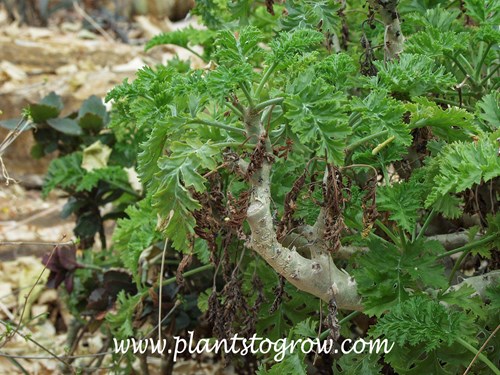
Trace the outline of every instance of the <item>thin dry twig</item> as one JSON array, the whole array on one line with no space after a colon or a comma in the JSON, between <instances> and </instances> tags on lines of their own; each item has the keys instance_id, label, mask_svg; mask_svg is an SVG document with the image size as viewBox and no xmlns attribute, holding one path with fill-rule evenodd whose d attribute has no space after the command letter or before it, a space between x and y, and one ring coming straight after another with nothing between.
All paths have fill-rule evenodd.
<instances>
[{"instance_id":1,"label":"thin dry twig","mask_svg":"<svg viewBox=\"0 0 500 375\"><path fill-rule=\"evenodd\" d=\"M93 20L91 16L87 14L85 10L79 5L77 0L73 0L73 6L76 11L87 21L105 38L108 42L113 43L114 41L113 37L106 31L95 21Z\"/></svg>"},{"instance_id":2,"label":"thin dry twig","mask_svg":"<svg viewBox=\"0 0 500 375\"><path fill-rule=\"evenodd\" d=\"M2 229L0 233L1 234L19 227L19 226L27 224L40 218L50 214L54 212L60 211L64 205L63 203L54 206L41 211L35 214L30 216L25 219L20 221L16 221ZM54 245L58 243L53 243ZM2 244L0 241L0 245Z\"/></svg>"},{"instance_id":3,"label":"thin dry twig","mask_svg":"<svg viewBox=\"0 0 500 375\"><path fill-rule=\"evenodd\" d=\"M29 335L25 335L20 332L16 329L14 333L31 342L49 354L55 359L64 364L67 368L71 370L72 373L76 373L75 372L71 365L70 365L64 360L61 357L54 353L52 351L36 341L36 340L32 339ZM0 319L0 323L5 326L9 326L7 325L9 324ZM11 357L9 356L4 356L7 357Z\"/></svg>"},{"instance_id":4,"label":"thin dry twig","mask_svg":"<svg viewBox=\"0 0 500 375\"><path fill-rule=\"evenodd\" d=\"M463 375L467 375L470 370L472 367L472 366L477 359L481 353L485 348L489 341L493 338L500 328L500 326L499 324L496 328L485 341L467 368L463 374Z\"/></svg>"},{"instance_id":5,"label":"thin dry twig","mask_svg":"<svg viewBox=\"0 0 500 375\"><path fill-rule=\"evenodd\" d=\"M0 352L0 357L2 357L20 359L44 360L53 359L57 359L53 356L46 356L24 355L19 355L6 353L4 352ZM116 353L113 351L105 351L107 352L102 352L93 354L79 355L67 356L66 358L70 359L91 358L109 355Z\"/></svg>"},{"instance_id":6,"label":"thin dry twig","mask_svg":"<svg viewBox=\"0 0 500 375\"><path fill-rule=\"evenodd\" d=\"M0 144L0 165L2 173L2 176L5 180L7 186L11 182L18 183L14 179L10 177L8 172L3 161L2 156L6 149L18 138L20 134L28 128L31 124L26 117L23 117L18 123L13 130L10 131L5 138Z\"/></svg>"},{"instance_id":7,"label":"thin dry twig","mask_svg":"<svg viewBox=\"0 0 500 375\"><path fill-rule=\"evenodd\" d=\"M13 314L10 311L7 306L0 301L0 309L10 320L14 320L15 318Z\"/></svg>"},{"instance_id":8,"label":"thin dry twig","mask_svg":"<svg viewBox=\"0 0 500 375\"><path fill-rule=\"evenodd\" d=\"M62 242L38 242L12 241L0 241L0 246L30 246L34 245L39 246L57 246L70 245L74 244L74 241L70 240L72 241Z\"/></svg>"},{"instance_id":9,"label":"thin dry twig","mask_svg":"<svg viewBox=\"0 0 500 375\"><path fill-rule=\"evenodd\" d=\"M35 282L32 286L29 291L24 297L25 302L23 305L19 319L18 323L15 328L11 333L6 335L4 343L0 347L0 348L5 346L15 334L19 334L19 330L22 324L22 323L26 308L28 299L32 293L35 287L37 286L47 267L45 264L43 268L38 276ZM49 264L51 259L54 255L55 251L60 245L60 242L52 250L48 259L47 264ZM67 235L63 235L62 241Z\"/></svg>"},{"instance_id":10,"label":"thin dry twig","mask_svg":"<svg viewBox=\"0 0 500 375\"><path fill-rule=\"evenodd\" d=\"M0 155L0 165L2 172L2 176L5 180L6 186L8 186L11 181L15 183L17 183L17 181L15 179L11 178L5 165L2 157Z\"/></svg>"}]
</instances>

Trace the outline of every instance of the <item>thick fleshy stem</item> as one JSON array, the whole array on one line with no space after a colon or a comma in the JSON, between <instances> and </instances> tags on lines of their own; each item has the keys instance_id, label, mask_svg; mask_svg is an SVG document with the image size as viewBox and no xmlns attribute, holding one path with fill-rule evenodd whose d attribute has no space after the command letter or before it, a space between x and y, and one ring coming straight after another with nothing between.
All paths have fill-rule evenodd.
<instances>
[{"instance_id":1,"label":"thick fleshy stem","mask_svg":"<svg viewBox=\"0 0 500 375\"><path fill-rule=\"evenodd\" d=\"M362 309L361 299L357 292L356 282L346 271L338 269L329 253L323 251L319 248L311 252L311 258L307 258L298 253L295 248L283 246L278 240L271 211L271 162L265 156L262 162L249 179L252 186L252 192L247 213L247 220L251 230L251 237L247 245L259 254L277 272L299 289L318 297L327 302L334 298L339 309L358 310ZM248 134L265 140L266 148L266 153L271 154L272 150L267 134L256 111L249 109L245 117L245 125Z\"/></svg>"},{"instance_id":2,"label":"thick fleshy stem","mask_svg":"<svg viewBox=\"0 0 500 375\"><path fill-rule=\"evenodd\" d=\"M398 0L368 0L368 2L373 9L377 12L385 26L384 41L384 49L386 53L386 58L390 60L397 58L400 53L402 52L405 38L402 32L399 17L397 10Z\"/></svg>"}]
</instances>

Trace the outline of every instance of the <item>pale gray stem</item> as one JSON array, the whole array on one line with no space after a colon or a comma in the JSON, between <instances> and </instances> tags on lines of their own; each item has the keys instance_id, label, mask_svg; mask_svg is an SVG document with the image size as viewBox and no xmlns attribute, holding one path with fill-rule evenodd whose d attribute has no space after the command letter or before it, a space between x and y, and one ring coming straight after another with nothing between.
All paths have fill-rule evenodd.
<instances>
[{"instance_id":1,"label":"pale gray stem","mask_svg":"<svg viewBox=\"0 0 500 375\"><path fill-rule=\"evenodd\" d=\"M247 218L251 231L251 235L248 246L259 254L277 272L299 289L318 297L329 303L334 297L338 308L353 310L362 310L361 298L358 294L355 280L345 271L337 268L330 254L319 249L311 248L311 259L306 258L297 252L294 247L288 248L279 243L273 221L271 210L271 201L270 184L271 164L266 158L260 167L251 177L252 192L247 213ZM248 133L262 137L266 132L256 116L249 112L245 121ZM267 151L271 152L271 147L267 138Z\"/></svg>"},{"instance_id":2,"label":"pale gray stem","mask_svg":"<svg viewBox=\"0 0 500 375\"><path fill-rule=\"evenodd\" d=\"M313 258L318 251L326 252L326 245L322 242L313 239L314 232L311 230L315 227L309 226L303 226L295 232L290 233L281 241L282 245L291 248L295 248L301 255L308 254ZM337 253L331 255L335 259L348 259L357 253L370 251L367 247L349 246L341 246Z\"/></svg>"},{"instance_id":3,"label":"pale gray stem","mask_svg":"<svg viewBox=\"0 0 500 375\"><path fill-rule=\"evenodd\" d=\"M386 52L386 57L390 60L396 58L402 52L405 39L402 32L399 17L397 10L398 0L368 0L368 2L373 9L377 12L385 26L384 41L384 48Z\"/></svg>"},{"instance_id":4,"label":"pale gray stem","mask_svg":"<svg viewBox=\"0 0 500 375\"><path fill-rule=\"evenodd\" d=\"M446 234L441 234L427 237L428 240L436 240L440 242L446 250L450 250L458 248L470 242L469 235L467 231L462 232L458 232ZM480 235L476 235L475 239L480 238Z\"/></svg>"},{"instance_id":5,"label":"pale gray stem","mask_svg":"<svg viewBox=\"0 0 500 375\"><path fill-rule=\"evenodd\" d=\"M315 257L308 259L299 254L296 250L285 247L278 242L272 219L270 207L269 177L271 167L266 161L260 170L257 184L255 182L250 205L247 212L247 218L252 233L249 246L258 253L280 274L285 277L288 281L299 289L314 295L327 302L335 297L338 308L353 310L361 310L361 299L357 293L356 283L352 277L343 270L339 270L328 253L315 252Z\"/></svg>"},{"instance_id":6,"label":"pale gray stem","mask_svg":"<svg viewBox=\"0 0 500 375\"><path fill-rule=\"evenodd\" d=\"M495 270L486 274L477 276L470 277L455 285L449 288L448 291L454 291L459 289L467 285L472 287L475 291L481 298L485 299L486 293L486 289L490 286L497 285L500 281L500 270Z\"/></svg>"}]
</instances>

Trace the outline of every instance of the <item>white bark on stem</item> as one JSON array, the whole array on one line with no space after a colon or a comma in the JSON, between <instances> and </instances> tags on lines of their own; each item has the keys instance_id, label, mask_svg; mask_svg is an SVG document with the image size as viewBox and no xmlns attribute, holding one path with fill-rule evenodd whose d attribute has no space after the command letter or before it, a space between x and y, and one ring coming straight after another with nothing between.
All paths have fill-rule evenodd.
<instances>
[{"instance_id":1,"label":"white bark on stem","mask_svg":"<svg viewBox=\"0 0 500 375\"><path fill-rule=\"evenodd\" d=\"M460 247L465 245L470 242L469 235L468 231L464 231L462 232L457 232L446 234L441 234L427 237L428 240L436 240L440 242L446 250L452 250ZM476 235L474 239L476 240L480 238L480 235Z\"/></svg>"},{"instance_id":2,"label":"white bark on stem","mask_svg":"<svg viewBox=\"0 0 500 375\"><path fill-rule=\"evenodd\" d=\"M385 26L384 41L384 49L386 52L386 57L390 60L396 58L402 52L405 38L402 32L399 17L397 10L398 0L368 0L368 2L373 9L378 13Z\"/></svg>"},{"instance_id":3,"label":"white bark on stem","mask_svg":"<svg viewBox=\"0 0 500 375\"><path fill-rule=\"evenodd\" d=\"M288 281L299 289L314 295L328 303L334 296L338 307L342 309L361 310L361 299L357 293L356 283L352 277L346 272L337 268L329 253L315 252L314 256L310 259L304 257L295 250L285 247L278 242L273 223L270 207L270 172L271 166L265 161L255 182L250 204L247 213L247 219L251 229L250 247L260 255L280 274L285 277Z\"/></svg>"},{"instance_id":4,"label":"white bark on stem","mask_svg":"<svg viewBox=\"0 0 500 375\"><path fill-rule=\"evenodd\" d=\"M495 270L486 274L477 276L470 277L455 285L449 288L448 291L453 291L457 290L466 285L471 286L479 296L484 300L486 296L486 289L490 286L497 285L500 281L500 270Z\"/></svg>"},{"instance_id":5,"label":"white bark on stem","mask_svg":"<svg viewBox=\"0 0 500 375\"><path fill-rule=\"evenodd\" d=\"M311 258L309 259L301 255L293 248L286 247L278 242L271 212L271 199L270 184L271 164L265 159L261 167L255 171L250 180L253 187L247 212L247 218L251 231L251 236L248 246L259 254L277 272L299 289L320 298L328 303L334 298L339 309L362 310L361 299L358 294L355 280L346 272L337 268L330 254L321 250L311 251ZM249 134L263 136L265 132L257 117L248 112L245 123ZM267 138L267 152L272 150Z\"/></svg>"}]
</instances>

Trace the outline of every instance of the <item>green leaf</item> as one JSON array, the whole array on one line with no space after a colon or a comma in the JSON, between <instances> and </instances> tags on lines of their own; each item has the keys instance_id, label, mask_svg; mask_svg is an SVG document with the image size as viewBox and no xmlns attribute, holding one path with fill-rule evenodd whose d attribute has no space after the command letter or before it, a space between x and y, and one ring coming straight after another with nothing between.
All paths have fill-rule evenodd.
<instances>
[{"instance_id":1,"label":"green leaf","mask_svg":"<svg viewBox=\"0 0 500 375\"><path fill-rule=\"evenodd\" d=\"M376 61L374 63L378 71L377 76L366 79L372 88L383 88L394 94L414 96L418 96L432 92L440 92L446 89L451 89L457 82L451 73L445 73L445 66L437 65L435 60L427 56L405 53L401 53L398 60L393 60L388 62Z\"/></svg>"},{"instance_id":2,"label":"green leaf","mask_svg":"<svg viewBox=\"0 0 500 375\"><path fill-rule=\"evenodd\" d=\"M186 48L187 47L198 45L203 45L210 41L214 40L215 33L210 30L202 29L196 29L191 26L182 29L160 34L152 38L146 45L146 51L156 46L168 44L171 44Z\"/></svg>"},{"instance_id":3,"label":"green leaf","mask_svg":"<svg viewBox=\"0 0 500 375\"><path fill-rule=\"evenodd\" d=\"M217 35L216 42L218 47L215 55L219 63L228 66L239 66L246 64L258 54L262 52L262 48L258 45L262 38L261 33L257 28L249 26L241 29L237 38L234 31L228 30L222 30Z\"/></svg>"},{"instance_id":4,"label":"green leaf","mask_svg":"<svg viewBox=\"0 0 500 375\"><path fill-rule=\"evenodd\" d=\"M21 125L22 119L7 119L9 120L4 120L0 121L0 127L10 130L15 130L20 123ZM30 124L22 128L22 131L23 132L32 129L34 126ZM17 130L21 130L21 129L17 129Z\"/></svg>"},{"instance_id":5,"label":"green leaf","mask_svg":"<svg viewBox=\"0 0 500 375\"><path fill-rule=\"evenodd\" d=\"M158 160L163 154L168 135L169 129L166 125L159 124L153 128L148 138L144 143L140 145L141 150L138 155L138 172L143 183L147 185L151 183L155 174L159 171L158 165L157 164Z\"/></svg>"},{"instance_id":6,"label":"green leaf","mask_svg":"<svg viewBox=\"0 0 500 375\"><path fill-rule=\"evenodd\" d=\"M289 31L304 28L324 30L326 32L335 32L340 24L340 19L337 13L341 6L339 3L333 0L304 0L298 1L294 0L290 0L285 3L286 15L282 17L280 23L283 30Z\"/></svg>"},{"instance_id":7,"label":"green leaf","mask_svg":"<svg viewBox=\"0 0 500 375\"><path fill-rule=\"evenodd\" d=\"M159 234L156 230L157 216L155 211L151 209L151 198L149 196L139 202L134 206L129 206L125 211L128 217L117 221L117 227L113 235L113 246L119 251L120 257L125 267L131 271L137 281L141 278L138 274L139 258L144 249L151 245L155 239L159 238Z\"/></svg>"},{"instance_id":8,"label":"green leaf","mask_svg":"<svg viewBox=\"0 0 500 375\"><path fill-rule=\"evenodd\" d=\"M374 237L368 241L369 251L358 257L359 266L353 273L358 285L358 289L363 298L363 303L367 314L379 316L388 310L408 299L410 295L430 286L438 287L447 287L447 281L444 275L443 266L437 263L435 256L443 251L442 246L436 241L425 241L421 239L416 242L408 244L402 252L393 244Z\"/></svg>"},{"instance_id":9,"label":"green leaf","mask_svg":"<svg viewBox=\"0 0 500 375\"><path fill-rule=\"evenodd\" d=\"M449 305L455 305L460 307L465 311L470 310L477 316L483 319L486 317L483 303L481 299L476 292L470 285L464 285L459 288L447 291L443 294L438 295L438 300L444 302Z\"/></svg>"},{"instance_id":10,"label":"green leaf","mask_svg":"<svg viewBox=\"0 0 500 375\"><path fill-rule=\"evenodd\" d=\"M394 347L392 351L384 356L385 361L396 371L401 374L414 375L428 374L439 375L454 375L461 372L471 362L472 357L468 351L459 344L448 346L443 345L429 352L425 351L425 343L414 346L406 345L403 347Z\"/></svg>"},{"instance_id":11,"label":"green leaf","mask_svg":"<svg viewBox=\"0 0 500 375\"><path fill-rule=\"evenodd\" d=\"M486 182L500 175L500 158L498 158L498 147L494 133L490 138L484 134L475 142L456 142L446 145L437 156L430 161L428 166L429 174L427 178L427 184L432 187L430 192L426 199L425 204L427 208L433 204L441 197L449 193L458 193L464 190L482 182Z\"/></svg>"},{"instance_id":12,"label":"green leaf","mask_svg":"<svg viewBox=\"0 0 500 375\"><path fill-rule=\"evenodd\" d=\"M176 115L176 109L173 105L176 98L174 90L179 91L177 87L179 84L184 87L184 81L176 70L165 66L159 65L155 69L148 67L144 67L138 71L136 80L131 84L125 80L121 85L116 87L109 92L106 98L109 101L114 99L114 110L118 111L122 120L119 127L114 127L115 131L121 130L122 126L131 127L130 133L134 133L138 130L144 132L148 132L157 124L164 124L168 118ZM178 95L181 102L185 101L184 95ZM169 91L164 88L169 86Z\"/></svg>"},{"instance_id":13,"label":"green leaf","mask_svg":"<svg viewBox=\"0 0 500 375\"><path fill-rule=\"evenodd\" d=\"M92 238L98 233L101 228L101 224L100 224L99 220L96 220L96 216L94 212L84 212L83 214L78 216L74 230L74 234L79 238Z\"/></svg>"},{"instance_id":14,"label":"green leaf","mask_svg":"<svg viewBox=\"0 0 500 375\"><path fill-rule=\"evenodd\" d=\"M496 92L485 95L476 105L481 109L479 116L482 120L489 124L489 129L494 131L500 127L500 92Z\"/></svg>"},{"instance_id":15,"label":"green leaf","mask_svg":"<svg viewBox=\"0 0 500 375\"><path fill-rule=\"evenodd\" d=\"M87 130L94 131L98 131L102 129L107 122L107 113L106 108L102 101L99 97L93 95L83 102L81 107L79 111L77 120L81 128Z\"/></svg>"},{"instance_id":16,"label":"green leaf","mask_svg":"<svg viewBox=\"0 0 500 375\"><path fill-rule=\"evenodd\" d=\"M304 357L306 356L301 350L299 339L302 340L310 338L314 340L317 335L317 328L318 322L313 320L310 317L297 323L290 330L287 339L289 343L292 340L296 340L299 344L290 351L288 349L283 360L275 364L269 370L265 370L262 366L258 369L257 374L307 374ZM279 350L273 354L279 356L283 355L282 351ZM304 348L310 348L307 344ZM284 350L285 346L282 347Z\"/></svg>"},{"instance_id":17,"label":"green leaf","mask_svg":"<svg viewBox=\"0 0 500 375\"><path fill-rule=\"evenodd\" d=\"M49 166L44 182L42 192L45 197L46 195L56 187L63 189L68 188L74 188L79 185L86 172L81 168L82 158L82 152L76 152L69 155L52 160Z\"/></svg>"},{"instance_id":18,"label":"green leaf","mask_svg":"<svg viewBox=\"0 0 500 375\"><path fill-rule=\"evenodd\" d=\"M470 140L472 136L479 134L479 130L473 122L474 118L472 114L461 108L455 107L451 107L444 109L433 102L424 97L414 97L412 103L407 103L404 107L411 112L410 119L410 125L413 127L423 127L428 126L432 128L433 135L449 142Z\"/></svg>"},{"instance_id":19,"label":"green leaf","mask_svg":"<svg viewBox=\"0 0 500 375\"><path fill-rule=\"evenodd\" d=\"M61 97L53 92L51 92L45 97L37 104L31 104L29 107L29 111L34 123L42 123L49 119L58 117L63 107L63 105Z\"/></svg>"},{"instance_id":20,"label":"green leaf","mask_svg":"<svg viewBox=\"0 0 500 375\"><path fill-rule=\"evenodd\" d=\"M70 197L69 197L67 202L64 205L61 211L60 216L61 218L65 219L85 205L85 201L76 199L76 198L72 196Z\"/></svg>"},{"instance_id":21,"label":"green leaf","mask_svg":"<svg viewBox=\"0 0 500 375\"><path fill-rule=\"evenodd\" d=\"M208 288L208 289L198 295L198 299L197 306L202 313L204 313L208 311L209 306L208 301L212 293L212 288Z\"/></svg>"},{"instance_id":22,"label":"green leaf","mask_svg":"<svg viewBox=\"0 0 500 375\"><path fill-rule=\"evenodd\" d=\"M285 68L292 62L296 55L300 55L318 48L320 44L324 39L323 33L307 29L298 29L291 32L283 32L270 42L271 53L266 55L267 62L271 65L276 65L280 69Z\"/></svg>"},{"instance_id":23,"label":"green leaf","mask_svg":"<svg viewBox=\"0 0 500 375\"><path fill-rule=\"evenodd\" d=\"M473 18L481 23L485 23L497 26L500 22L500 4L495 0L464 0L464 4L466 9L466 13Z\"/></svg>"},{"instance_id":24,"label":"green leaf","mask_svg":"<svg viewBox=\"0 0 500 375\"><path fill-rule=\"evenodd\" d=\"M200 205L191 195L189 188L193 188L197 192L205 191L204 184L206 180L200 173L201 169L212 170L217 167L217 160L220 153L219 148L208 143L203 143L195 139L184 142L173 142L170 147L171 154L160 158L158 162L159 171L155 175L156 180L153 190L153 204L163 218L173 215L170 223L163 228L177 250L182 251L188 251L190 244L190 238L194 232L195 221L192 215L192 211L199 209Z\"/></svg>"},{"instance_id":25,"label":"green leaf","mask_svg":"<svg viewBox=\"0 0 500 375\"><path fill-rule=\"evenodd\" d=\"M208 243L204 240L200 238L195 238L194 241L193 251L194 253L201 263L206 264L210 263L210 251L208 248Z\"/></svg>"},{"instance_id":26,"label":"green leaf","mask_svg":"<svg viewBox=\"0 0 500 375\"><path fill-rule=\"evenodd\" d=\"M496 284L498 285L492 285L486 289L486 295L489 299L490 303L488 307L493 311L498 311L500 308L500 284Z\"/></svg>"},{"instance_id":27,"label":"green leaf","mask_svg":"<svg viewBox=\"0 0 500 375\"><path fill-rule=\"evenodd\" d=\"M123 167L119 166L110 166L108 167L95 169L85 174L78 186L76 188L76 192L85 191L89 191L98 186L99 182L105 182L111 184L112 188L118 188L123 187L124 190L131 190L128 181L128 176L126 172Z\"/></svg>"},{"instance_id":28,"label":"green leaf","mask_svg":"<svg viewBox=\"0 0 500 375\"><path fill-rule=\"evenodd\" d=\"M215 0L198 0L193 10L192 9L192 14L200 16L203 21L203 24L207 26L210 29L218 29L223 26L225 21L223 17L220 17L225 14L226 8L222 4L226 3Z\"/></svg>"},{"instance_id":29,"label":"green leaf","mask_svg":"<svg viewBox=\"0 0 500 375\"><path fill-rule=\"evenodd\" d=\"M40 104L48 106L55 108L59 111L63 109L63 103L61 97L54 92L50 92L49 94L42 99L39 103Z\"/></svg>"},{"instance_id":30,"label":"green leaf","mask_svg":"<svg viewBox=\"0 0 500 375\"><path fill-rule=\"evenodd\" d=\"M309 317L307 319L296 324L291 331L295 335L299 336L300 337L312 338L316 338L318 333L318 322L313 320Z\"/></svg>"},{"instance_id":31,"label":"green leaf","mask_svg":"<svg viewBox=\"0 0 500 375\"><path fill-rule=\"evenodd\" d=\"M109 323L118 339L126 339L129 337L134 336L133 318L135 314L135 310L141 299L141 295L139 294L132 296L127 296L123 290L118 293L116 307L117 314L107 313L106 316L106 321Z\"/></svg>"},{"instance_id":32,"label":"green leaf","mask_svg":"<svg viewBox=\"0 0 500 375\"><path fill-rule=\"evenodd\" d=\"M405 51L408 53L421 54L433 58L445 56L449 54L453 55L460 51L466 51L469 44L470 36L468 33L458 33L451 31L444 31L441 28L429 27L422 31L418 32L410 37L405 46Z\"/></svg>"},{"instance_id":33,"label":"green leaf","mask_svg":"<svg viewBox=\"0 0 500 375\"><path fill-rule=\"evenodd\" d=\"M352 352L351 353L343 355L338 362L337 362L341 369L341 371L333 372L346 375L356 375L361 374L366 375L376 375L381 374L382 366L379 362L380 357L378 354L362 353L360 354Z\"/></svg>"},{"instance_id":34,"label":"green leaf","mask_svg":"<svg viewBox=\"0 0 500 375\"><path fill-rule=\"evenodd\" d=\"M422 188L413 180L409 182L405 182L395 183L390 186L385 186L377 188L377 202L379 210L390 212L389 218L395 222L397 226L402 228L409 233L414 233L416 222L418 218L420 208L422 204Z\"/></svg>"},{"instance_id":35,"label":"green leaf","mask_svg":"<svg viewBox=\"0 0 500 375\"><path fill-rule=\"evenodd\" d=\"M487 220L488 225L488 229L486 235L491 235L496 234L498 235L497 237L492 243L492 245L497 247L500 248L500 234L499 236L500 230L500 213L496 213L495 215L488 213L486 218Z\"/></svg>"},{"instance_id":36,"label":"green leaf","mask_svg":"<svg viewBox=\"0 0 500 375\"><path fill-rule=\"evenodd\" d=\"M338 89L344 89L348 88L353 76L355 75L356 70L356 66L352 57L345 53L336 53L328 56L322 60L317 65L316 71L319 77L323 78L327 83L334 86Z\"/></svg>"},{"instance_id":37,"label":"green leaf","mask_svg":"<svg viewBox=\"0 0 500 375\"><path fill-rule=\"evenodd\" d=\"M255 74L250 64L245 63L240 66L236 66L227 67L223 65L220 66L216 69L210 72L207 77L207 86L208 90L212 96L217 98L222 101L223 101L240 86L252 82Z\"/></svg>"},{"instance_id":38,"label":"green leaf","mask_svg":"<svg viewBox=\"0 0 500 375\"><path fill-rule=\"evenodd\" d=\"M486 42L484 43L495 45L493 44L498 44L500 40L500 31L496 25L490 25L486 24L478 28L476 35L475 33L474 38L479 41Z\"/></svg>"},{"instance_id":39,"label":"green leaf","mask_svg":"<svg viewBox=\"0 0 500 375\"><path fill-rule=\"evenodd\" d=\"M436 209L436 211L442 214L446 218L451 219L455 219L459 218L462 214L463 210L461 206L463 206L463 199L449 194L439 197L432 207Z\"/></svg>"},{"instance_id":40,"label":"green leaf","mask_svg":"<svg viewBox=\"0 0 500 375\"><path fill-rule=\"evenodd\" d=\"M231 18L239 19L239 25L243 25L247 23L249 18L252 14L252 6L254 2L251 0L235 0L226 4L228 8L233 17Z\"/></svg>"},{"instance_id":41,"label":"green leaf","mask_svg":"<svg viewBox=\"0 0 500 375\"><path fill-rule=\"evenodd\" d=\"M425 14L419 17L423 24L427 25L440 30L446 31L450 29L453 22L458 18L460 14L460 10L456 9L443 9L440 4L434 8L430 9L426 9Z\"/></svg>"},{"instance_id":42,"label":"green leaf","mask_svg":"<svg viewBox=\"0 0 500 375\"><path fill-rule=\"evenodd\" d=\"M278 285L279 281L278 276L274 270L261 259L257 259L248 266L245 272L245 280L248 280L244 289L250 293L256 293L255 288L251 285L250 280L252 280L254 269L256 269L259 277L262 281L263 285L270 286L263 288L264 298L259 314L256 326L257 334L262 337L267 337L271 340L277 340L283 337L294 326L305 320L317 311L319 304L319 300L313 298L308 294L299 290L285 281L285 288L281 304L278 305L276 310L271 313L270 309L276 297L273 292L273 287Z\"/></svg>"},{"instance_id":43,"label":"green leaf","mask_svg":"<svg viewBox=\"0 0 500 375\"><path fill-rule=\"evenodd\" d=\"M72 135L82 135L82 130L76 121L72 119L68 118L53 118L47 120L47 124L56 130L65 134Z\"/></svg>"},{"instance_id":44,"label":"green leaf","mask_svg":"<svg viewBox=\"0 0 500 375\"><path fill-rule=\"evenodd\" d=\"M269 370L265 370L262 364L256 372L257 375L280 375L284 374L305 375L307 374L306 370L306 366L303 360L299 355L295 353L296 354L287 355L284 360L272 366Z\"/></svg>"},{"instance_id":45,"label":"green leaf","mask_svg":"<svg viewBox=\"0 0 500 375\"><path fill-rule=\"evenodd\" d=\"M352 112L361 114L361 120L360 125L356 126L356 134L360 137L364 137L368 135L384 131L388 131L386 138L395 136L395 143L406 146L410 145L412 141L409 128L403 121L403 116L405 109L402 103L390 97L389 93L383 90L374 90L363 99L356 97L352 98L351 103ZM393 143L388 148L394 148Z\"/></svg>"},{"instance_id":46,"label":"green leaf","mask_svg":"<svg viewBox=\"0 0 500 375\"><path fill-rule=\"evenodd\" d=\"M420 344L424 344L425 352L429 353L443 344L448 346L454 343L459 338L467 339L468 342L475 342L475 330L469 318L461 312L448 309L439 303L425 297L417 296L409 299L394 307L390 312L379 319L378 324L370 331L376 336L384 335L389 340L401 346L408 344L414 346Z\"/></svg>"},{"instance_id":47,"label":"green leaf","mask_svg":"<svg viewBox=\"0 0 500 375\"><path fill-rule=\"evenodd\" d=\"M316 149L318 154L327 156L329 162L334 162L338 165L343 165L345 142L347 136L351 131L347 124L347 116L344 108L346 100L341 92L331 92L333 88L328 86L322 79L314 79L314 72L310 69L308 72L298 77L287 89L288 94L284 102L285 117L289 119L291 128L303 144Z\"/></svg>"}]
</instances>

